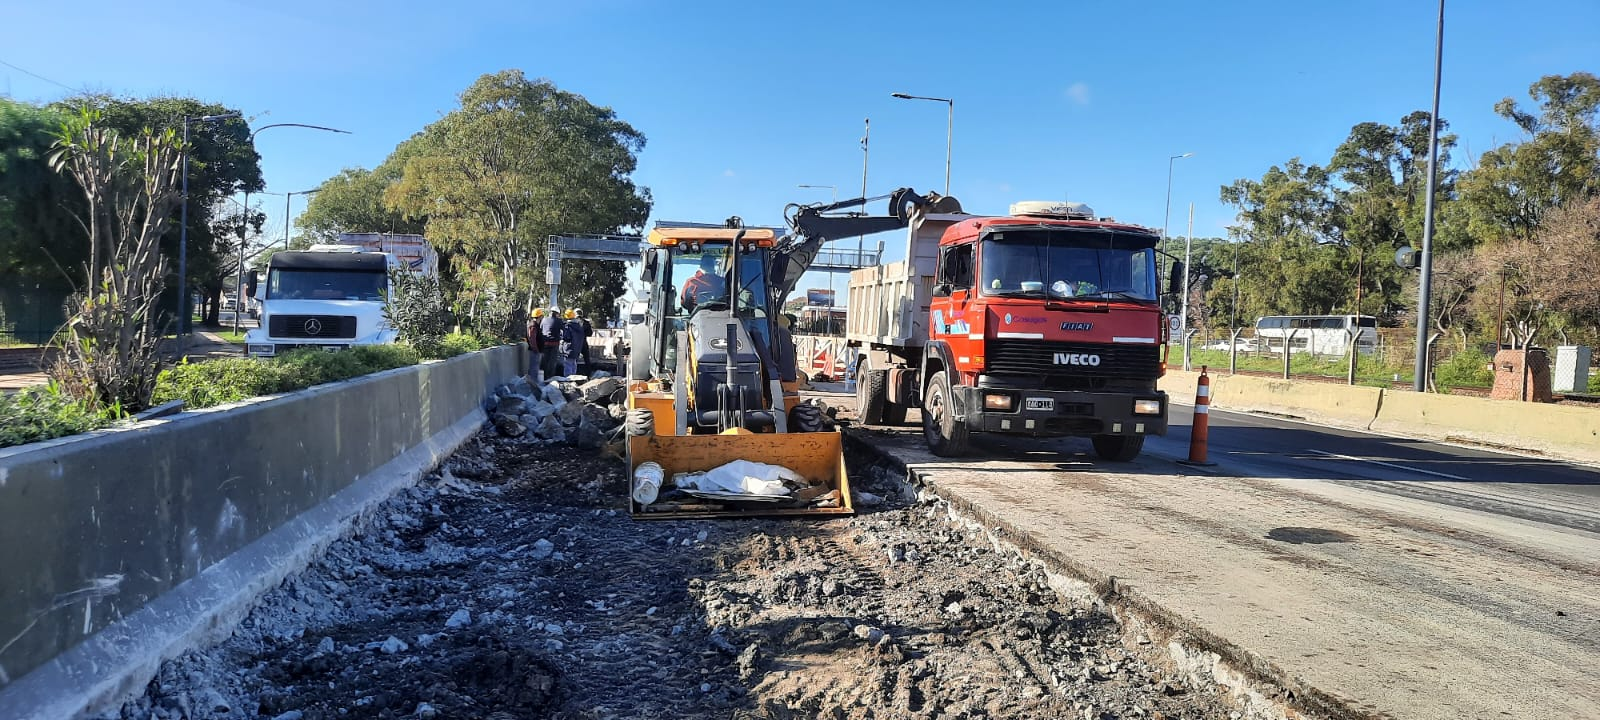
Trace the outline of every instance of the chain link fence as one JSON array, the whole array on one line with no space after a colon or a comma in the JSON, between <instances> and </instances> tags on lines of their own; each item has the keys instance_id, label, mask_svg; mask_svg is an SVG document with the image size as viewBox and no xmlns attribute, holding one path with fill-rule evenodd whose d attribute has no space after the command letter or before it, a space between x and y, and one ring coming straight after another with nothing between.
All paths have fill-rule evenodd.
<instances>
[{"instance_id":1,"label":"chain link fence","mask_svg":"<svg viewBox=\"0 0 1600 720\"><path fill-rule=\"evenodd\" d=\"M1376 328L1376 338L1353 345L1347 335L1336 337L1334 332L1294 330L1259 337L1254 326L1239 328L1197 328L1189 338L1187 355L1183 342L1175 342L1170 348L1169 365L1197 369L1204 364L1211 373L1231 373L1282 377L1383 387L1408 388L1413 386L1416 341L1414 328ZM1468 394L1486 394L1494 379L1487 366L1490 358L1484 349L1469 344L1464 352L1457 338L1441 337L1433 343L1431 364L1437 389ZM1352 347L1355 351L1354 368L1351 363ZM1289 348L1287 365L1284 350L1286 344Z\"/></svg>"}]
</instances>

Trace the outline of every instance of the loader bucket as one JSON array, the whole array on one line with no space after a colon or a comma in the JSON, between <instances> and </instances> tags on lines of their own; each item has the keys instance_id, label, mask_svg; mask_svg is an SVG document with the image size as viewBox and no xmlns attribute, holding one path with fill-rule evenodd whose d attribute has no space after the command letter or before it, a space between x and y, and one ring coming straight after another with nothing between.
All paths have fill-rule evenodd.
<instances>
[{"instance_id":1,"label":"loader bucket","mask_svg":"<svg viewBox=\"0 0 1600 720\"><path fill-rule=\"evenodd\" d=\"M843 455L841 434L836 431L807 433L763 433L673 436L667 434L628 437L629 512L637 519L687 519L768 516L847 516L854 513ZM641 463L652 461L660 464L669 483L674 474L709 470L735 460L749 460L777 465L791 469L813 484L839 493L837 507L812 507L801 501L783 503L761 502L720 502L699 498L655 502L648 506L640 506L631 496L633 472Z\"/></svg>"}]
</instances>

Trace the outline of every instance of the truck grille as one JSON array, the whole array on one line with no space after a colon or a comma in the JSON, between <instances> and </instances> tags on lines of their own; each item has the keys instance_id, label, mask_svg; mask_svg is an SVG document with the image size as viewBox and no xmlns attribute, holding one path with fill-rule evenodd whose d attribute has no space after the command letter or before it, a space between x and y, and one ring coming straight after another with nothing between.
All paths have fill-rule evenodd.
<instances>
[{"instance_id":1,"label":"truck grille","mask_svg":"<svg viewBox=\"0 0 1600 720\"><path fill-rule=\"evenodd\" d=\"M1031 341L993 341L988 344L986 372L994 374L1021 374L1035 376L1068 376L1103 378L1121 378L1153 380L1159 372L1160 347L1152 345L1109 345ZM1062 355L1063 362L1057 362L1057 355Z\"/></svg>"},{"instance_id":2,"label":"truck grille","mask_svg":"<svg viewBox=\"0 0 1600 720\"><path fill-rule=\"evenodd\" d=\"M275 315L270 317L268 327L270 336L276 338L338 339L352 339L356 337L357 319L353 316L317 315Z\"/></svg>"}]
</instances>

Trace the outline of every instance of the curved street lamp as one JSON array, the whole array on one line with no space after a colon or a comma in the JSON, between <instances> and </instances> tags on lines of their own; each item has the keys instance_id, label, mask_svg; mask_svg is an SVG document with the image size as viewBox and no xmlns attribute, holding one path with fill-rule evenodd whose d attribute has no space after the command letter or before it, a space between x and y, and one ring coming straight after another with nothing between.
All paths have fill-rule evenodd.
<instances>
[{"instance_id":1,"label":"curved street lamp","mask_svg":"<svg viewBox=\"0 0 1600 720\"><path fill-rule=\"evenodd\" d=\"M239 258L236 282L236 292L239 297L234 316L234 333L238 333L240 329L240 313L246 301L243 282L244 276L245 247L249 221L249 210L248 201L250 193L247 189L244 194L244 218L240 228L240 239ZM249 142L253 150L255 136L267 129L282 127L296 127L343 134L353 134L348 131L329 127L298 123L272 123L256 129L249 135ZM288 220L286 217L286 229Z\"/></svg>"},{"instance_id":2,"label":"curved street lamp","mask_svg":"<svg viewBox=\"0 0 1600 720\"><path fill-rule=\"evenodd\" d=\"M953 134L953 99L910 95L896 92L891 93L891 97L899 99L934 101L946 103L948 107L947 130L946 177L944 194L948 196L950 192L950 177L951 153Z\"/></svg>"}]
</instances>

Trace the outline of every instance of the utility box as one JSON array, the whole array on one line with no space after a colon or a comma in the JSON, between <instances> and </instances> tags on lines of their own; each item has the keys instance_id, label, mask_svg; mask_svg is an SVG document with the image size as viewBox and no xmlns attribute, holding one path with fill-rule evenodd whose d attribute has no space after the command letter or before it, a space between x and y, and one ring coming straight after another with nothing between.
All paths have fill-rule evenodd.
<instances>
[{"instance_id":1,"label":"utility box","mask_svg":"<svg viewBox=\"0 0 1600 720\"><path fill-rule=\"evenodd\" d=\"M1552 402L1550 363L1547 352L1539 347L1528 350L1502 350L1496 353L1494 360L1494 383L1491 393L1491 399L1506 400L1518 399L1535 402Z\"/></svg>"},{"instance_id":2,"label":"utility box","mask_svg":"<svg viewBox=\"0 0 1600 720\"><path fill-rule=\"evenodd\" d=\"M1557 346L1556 365L1551 387L1555 393L1587 393L1589 371L1592 361L1592 350L1586 346Z\"/></svg>"}]
</instances>

